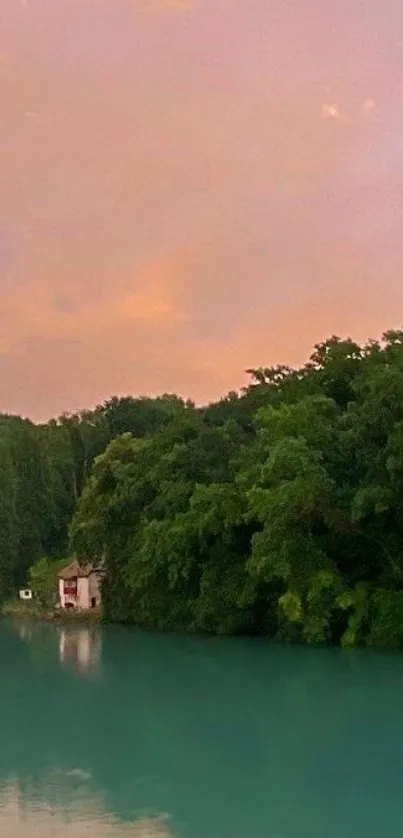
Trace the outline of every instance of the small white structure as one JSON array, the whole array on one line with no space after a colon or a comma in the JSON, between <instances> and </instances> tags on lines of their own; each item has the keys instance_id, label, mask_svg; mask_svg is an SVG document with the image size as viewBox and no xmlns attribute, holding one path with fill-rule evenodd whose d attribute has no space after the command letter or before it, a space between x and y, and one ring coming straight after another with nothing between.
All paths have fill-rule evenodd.
<instances>
[{"instance_id":1,"label":"small white structure","mask_svg":"<svg viewBox=\"0 0 403 838\"><path fill-rule=\"evenodd\" d=\"M101 606L101 591L100 586L102 571L91 564L81 566L77 560L75 560L59 572L58 576L59 594L59 604L62 609L76 608L85 610Z\"/></svg>"},{"instance_id":2,"label":"small white structure","mask_svg":"<svg viewBox=\"0 0 403 838\"><path fill-rule=\"evenodd\" d=\"M33 598L33 593L31 589L25 588L19 590L19 596L20 600L25 600L23 601L32 600Z\"/></svg>"}]
</instances>

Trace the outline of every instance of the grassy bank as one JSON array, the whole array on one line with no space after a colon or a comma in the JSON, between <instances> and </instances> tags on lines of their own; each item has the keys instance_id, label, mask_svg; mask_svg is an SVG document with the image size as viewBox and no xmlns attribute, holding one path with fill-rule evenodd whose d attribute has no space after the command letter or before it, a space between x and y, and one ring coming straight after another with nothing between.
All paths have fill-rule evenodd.
<instances>
[{"instance_id":1,"label":"grassy bank","mask_svg":"<svg viewBox=\"0 0 403 838\"><path fill-rule=\"evenodd\" d=\"M102 619L102 610L99 608L82 611L71 609L60 609L42 606L35 602L16 600L10 600L2 605L0 609L0 615L18 618L57 622L70 624L79 622L89 624L99 623Z\"/></svg>"}]
</instances>

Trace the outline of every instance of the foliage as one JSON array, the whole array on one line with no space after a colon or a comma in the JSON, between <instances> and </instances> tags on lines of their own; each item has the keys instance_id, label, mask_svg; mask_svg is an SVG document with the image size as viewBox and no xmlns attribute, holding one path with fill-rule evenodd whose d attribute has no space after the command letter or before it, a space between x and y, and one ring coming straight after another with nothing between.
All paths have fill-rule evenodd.
<instances>
[{"instance_id":1,"label":"foliage","mask_svg":"<svg viewBox=\"0 0 403 838\"><path fill-rule=\"evenodd\" d=\"M57 574L65 564L65 560L57 561L51 560L44 557L35 562L30 568L28 580L29 586L32 590L36 600L43 606L47 607L54 604L57 596Z\"/></svg>"},{"instance_id":2,"label":"foliage","mask_svg":"<svg viewBox=\"0 0 403 838\"><path fill-rule=\"evenodd\" d=\"M40 556L66 556L70 548L81 558L103 560L105 569L103 596L106 618L165 629L260 634L299 642L403 647L403 331L390 331L380 340L361 345L334 337L316 346L308 362L296 370L285 366L250 369L251 383L239 393L233 393L202 409L171 394L156 398L113 398L97 408L37 426L13 416L0 418L0 597L9 596L14 586L26 582L28 566L34 565L30 575L46 600L54 565Z\"/></svg>"},{"instance_id":3,"label":"foliage","mask_svg":"<svg viewBox=\"0 0 403 838\"><path fill-rule=\"evenodd\" d=\"M8 596L12 589L12 581L16 568L18 556L18 533L16 509L16 482L10 449L6 439L0 438L0 473L1 477L0 484L0 601Z\"/></svg>"}]
</instances>

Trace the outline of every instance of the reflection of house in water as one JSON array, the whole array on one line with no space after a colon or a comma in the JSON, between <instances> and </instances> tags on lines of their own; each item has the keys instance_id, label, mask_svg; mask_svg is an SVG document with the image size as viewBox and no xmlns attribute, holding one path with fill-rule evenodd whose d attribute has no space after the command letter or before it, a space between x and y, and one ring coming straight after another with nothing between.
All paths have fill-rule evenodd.
<instances>
[{"instance_id":1,"label":"reflection of house in water","mask_svg":"<svg viewBox=\"0 0 403 838\"><path fill-rule=\"evenodd\" d=\"M101 656L101 631L82 627L74 630L62 628L59 634L59 656L61 663L70 665L81 671L85 671L94 672L99 665Z\"/></svg>"}]
</instances>

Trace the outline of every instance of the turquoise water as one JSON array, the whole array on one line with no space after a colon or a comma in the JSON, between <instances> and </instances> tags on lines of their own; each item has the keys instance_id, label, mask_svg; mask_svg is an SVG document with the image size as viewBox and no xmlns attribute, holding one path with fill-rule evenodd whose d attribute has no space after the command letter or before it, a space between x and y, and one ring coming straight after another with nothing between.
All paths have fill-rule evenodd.
<instances>
[{"instance_id":1,"label":"turquoise water","mask_svg":"<svg viewBox=\"0 0 403 838\"><path fill-rule=\"evenodd\" d=\"M86 629L65 632L53 626L0 623L0 838L118 838L122 836L165 836L177 838L402 838L403 826L403 655L274 647L261 640L183 638L142 633L135 630L111 627L92 633Z\"/></svg>"}]
</instances>

